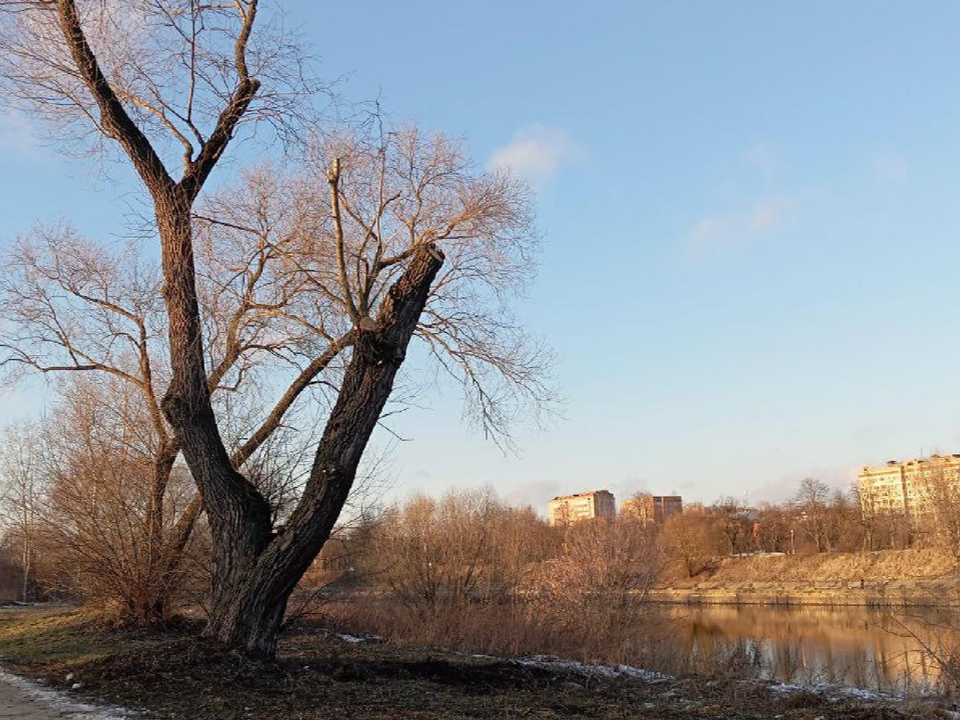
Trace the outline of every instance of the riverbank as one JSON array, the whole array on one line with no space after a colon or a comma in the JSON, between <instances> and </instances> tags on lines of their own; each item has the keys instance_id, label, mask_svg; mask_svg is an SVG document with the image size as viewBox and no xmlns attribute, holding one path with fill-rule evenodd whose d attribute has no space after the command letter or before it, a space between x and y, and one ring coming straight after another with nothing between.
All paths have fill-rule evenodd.
<instances>
[{"instance_id":1,"label":"riverbank","mask_svg":"<svg viewBox=\"0 0 960 720\"><path fill-rule=\"evenodd\" d=\"M960 580L953 559L936 548L853 553L827 553L815 555L762 554L718 559L709 569L692 578L684 578L675 573L650 592L650 599L658 602L700 604L820 605L879 607L925 606L960 606Z\"/></svg>"},{"instance_id":2,"label":"riverbank","mask_svg":"<svg viewBox=\"0 0 960 720\"><path fill-rule=\"evenodd\" d=\"M935 702L913 703L857 691L823 687L807 689L737 677L668 678L630 668L582 665L543 658L505 659L466 655L440 650L397 646L337 635L316 627L303 627L283 637L276 662L255 661L194 638L198 626L187 624L163 631L113 630L88 613L19 610L0 612L0 656L5 667L91 701L139 709L156 719L232 720L242 718L319 720L329 718L415 718L442 720L457 718L596 718L600 720L641 716L650 720L760 718L779 717L800 720L827 718L850 720L946 717Z\"/></svg>"},{"instance_id":3,"label":"riverbank","mask_svg":"<svg viewBox=\"0 0 960 720\"><path fill-rule=\"evenodd\" d=\"M892 581L861 584L857 582L713 582L705 581L690 587L660 587L650 590L648 597L653 602L686 604L815 606L896 607L960 607L960 585L954 582L924 581Z\"/></svg>"}]
</instances>

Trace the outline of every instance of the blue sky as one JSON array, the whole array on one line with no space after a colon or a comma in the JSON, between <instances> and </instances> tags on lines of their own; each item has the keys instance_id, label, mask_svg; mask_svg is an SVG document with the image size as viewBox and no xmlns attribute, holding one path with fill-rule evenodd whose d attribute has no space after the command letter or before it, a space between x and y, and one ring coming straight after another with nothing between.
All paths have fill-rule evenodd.
<instances>
[{"instance_id":1,"label":"blue sky","mask_svg":"<svg viewBox=\"0 0 960 720\"><path fill-rule=\"evenodd\" d=\"M639 488L709 501L724 492L758 500L785 498L806 474L845 487L859 465L935 451L960 452L960 292L954 267L960 235L960 54L956 49L960 6L953 3L596 3L436 2L327 4L287 1L288 17L316 45L325 77L343 77L339 92L354 100L378 96L395 121L411 120L465 138L478 163L507 163L536 184L544 248L540 276L519 309L531 329L549 341L558 356L557 378L566 400L562 420L518 433L519 456L505 455L462 422L458 391L450 386L394 423L407 441L394 450L395 493L488 483L512 500L536 504L557 493L605 486L621 497ZM44 218L69 216L89 233L117 231L116 210L130 203L134 190L122 177L112 182L31 142L22 118L0 118L0 167L15 169L0 173L0 242ZM5 407L8 416L29 411L34 396L22 393Z\"/></svg>"}]
</instances>

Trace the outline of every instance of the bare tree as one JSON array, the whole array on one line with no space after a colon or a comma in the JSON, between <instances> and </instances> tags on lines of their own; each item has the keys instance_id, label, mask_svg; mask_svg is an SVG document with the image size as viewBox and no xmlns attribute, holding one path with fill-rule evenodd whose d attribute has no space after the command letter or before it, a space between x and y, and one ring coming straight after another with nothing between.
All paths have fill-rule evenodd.
<instances>
[{"instance_id":1,"label":"bare tree","mask_svg":"<svg viewBox=\"0 0 960 720\"><path fill-rule=\"evenodd\" d=\"M925 531L933 536L937 544L949 552L956 564L960 565L960 474L956 465L948 462L943 458L934 458L925 462L915 474L912 485L916 488L915 495L911 500L912 522L915 530Z\"/></svg>"},{"instance_id":2,"label":"bare tree","mask_svg":"<svg viewBox=\"0 0 960 720\"><path fill-rule=\"evenodd\" d=\"M427 239L443 249L446 264L432 287L415 334L426 346L439 368L456 379L465 393L470 417L496 441L508 443L513 422L552 401L552 389L546 383L551 362L550 353L524 331L511 312L510 302L529 285L539 240L533 230L531 198L526 186L506 175L477 173L460 143L440 135L424 135L413 125L398 130L334 135L313 141L304 163L289 172L265 165L243 173L237 186L229 186L206 200L198 212L202 288L211 287L217 299L208 303L246 304L270 337L287 339L283 346L250 345L282 358L291 371L290 390L276 405L269 421L280 420L303 390L316 380L318 358L324 359L327 376L355 341L358 327L373 322L371 314L417 250ZM237 281L256 276L258 292L253 295ZM268 423L254 437L273 431ZM336 380L322 385L336 388Z\"/></svg>"},{"instance_id":3,"label":"bare tree","mask_svg":"<svg viewBox=\"0 0 960 720\"><path fill-rule=\"evenodd\" d=\"M41 448L38 443L36 426L28 423L17 423L6 428L0 447L0 479L2 490L0 502L7 530L15 535L19 548L20 571L22 575L21 600L26 603L30 600L31 577L36 550L37 540L36 536L45 492L44 479L41 468Z\"/></svg>"},{"instance_id":4,"label":"bare tree","mask_svg":"<svg viewBox=\"0 0 960 720\"><path fill-rule=\"evenodd\" d=\"M830 511L830 489L824 482L811 478L807 478L802 481L794 500L795 507L798 514L798 522L801 528L814 544L818 553L831 551L831 535L829 531Z\"/></svg>"},{"instance_id":5,"label":"bare tree","mask_svg":"<svg viewBox=\"0 0 960 720\"><path fill-rule=\"evenodd\" d=\"M218 5L172 0L135 4L67 0L8 3L0 31L7 89L16 100L70 129L80 125L120 146L152 198L161 249L170 382L159 406L199 488L211 527L214 557L211 617L205 634L257 654L272 655L289 595L330 534L351 488L364 449L382 413L411 339L419 333L448 369L463 380L485 429L500 431L518 410L513 397L537 403L550 394L542 384L543 353L510 331L515 325L475 310L501 294L506 280L524 272L519 262L531 240L529 204L522 187L504 176L475 173L449 143L414 132L389 134L375 144L350 137L316 145L328 190L326 202L305 205L309 231L285 234L282 251L257 228L216 217L197 218L196 208L202 189L235 135L251 120L267 120L280 127L296 114L287 79L290 42L253 32L260 9L257 0ZM256 250L237 272L238 281L265 276L257 268L281 258L280 280L294 274L293 288L310 286L327 301L313 304L302 368L251 436L230 454L216 419L213 393L244 353L233 352L236 324L227 323L222 364L213 362L204 330L195 238L197 221L242 233ZM301 496L280 530L265 496L238 469L278 427L296 400L334 360L343 357L343 373L332 390L332 406ZM273 317L297 323L282 281L270 286L279 299L263 303L241 292L242 317ZM281 354L264 328L265 343L253 342L247 351ZM171 147L179 146L182 169L174 174ZM235 283L221 286L228 296Z\"/></svg>"},{"instance_id":6,"label":"bare tree","mask_svg":"<svg viewBox=\"0 0 960 720\"><path fill-rule=\"evenodd\" d=\"M701 572L707 567L716 542L711 536L711 527L708 518L703 514L679 514L667 519L663 531L663 540L666 548L671 555L681 561L687 577L692 578Z\"/></svg>"},{"instance_id":7,"label":"bare tree","mask_svg":"<svg viewBox=\"0 0 960 720\"><path fill-rule=\"evenodd\" d=\"M347 348L354 364L362 350L356 343L379 326L374 314L384 312L418 256L426 263L442 248L448 260L423 297L423 314L412 318L411 335L424 339L441 366L461 381L477 412L478 421L487 432L503 438L519 406L511 403L515 398L535 406L549 399L550 389L543 384L545 360L541 347L530 343L511 319L505 303L510 291L524 280L532 240L528 199L523 188L506 176L474 173L458 145L441 137L425 137L413 127L368 138L356 135L336 137L314 145L308 166L288 182L292 189L278 194L291 198L284 210L294 216L291 233L267 233L263 241L275 259L273 271L299 289L272 303L281 318L301 326L320 357L339 357ZM276 427L304 387L316 377L315 363L296 365L300 372L250 441L255 441ZM261 231L232 220L222 198L212 198L211 230L234 238L228 244L243 247L242 236ZM301 515L311 491L310 481L289 521L308 521ZM338 383L338 404L345 401L350 367ZM322 177L328 186L328 198L318 197L316 189ZM249 197L276 197L277 193L249 192ZM252 179L257 183L274 180L262 174ZM335 404L327 426L329 431L338 410ZM268 208L260 207L259 215L270 215ZM369 420L377 423L380 409Z\"/></svg>"},{"instance_id":8,"label":"bare tree","mask_svg":"<svg viewBox=\"0 0 960 720\"><path fill-rule=\"evenodd\" d=\"M839 490L834 490L831 495L826 521L828 542L831 549L843 552L851 552L861 549L863 542L861 535L860 510L852 496Z\"/></svg>"},{"instance_id":9,"label":"bare tree","mask_svg":"<svg viewBox=\"0 0 960 720\"><path fill-rule=\"evenodd\" d=\"M159 396L169 374L163 358L163 313L158 276L139 260L136 248L129 245L116 254L81 238L65 225L39 229L13 245L4 256L6 271L0 281L0 303L2 363L12 379L25 370L58 375L75 373L103 375L102 383L123 397L122 407L137 397L136 432L150 434L141 445L152 476L152 489L145 510L141 543L148 566L155 579L156 597L135 612L144 619L165 614L167 585L159 578L175 570L201 508L199 501L186 505L176 519L165 514L164 499L180 446L162 415Z\"/></svg>"},{"instance_id":10,"label":"bare tree","mask_svg":"<svg viewBox=\"0 0 960 720\"><path fill-rule=\"evenodd\" d=\"M79 237L69 226L38 227L17 242L3 255L7 271L0 280L0 318L4 321L0 339L1 360L10 380L29 370L46 375L94 374L103 376L102 385L123 396L125 405L139 397L138 428L152 437L142 445L152 464L152 493L144 511L142 543L156 594L154 601L131 608L139 619L148 621L165 616L170 584L162 579L174 576L202 507L198 495L174 517L165 512L164 497L181 447L160 409L160 395L169 378L160 277L145 260L139 244L128 243L115 250ZM303 453L317 439L310 432L295 433L280 424L278 415L252 440L267 400L257 396L256 371L286 350L305 345L303 331L263 320L264 294L271 292L263 273L237 274L234 264L205 263L203 303L210 371L206 378L231 448L231 457L238 465L246 463L257 486L265 489L275 515L296 490L289 482L305 473L291 473L292 465L308 466ZM313 375L324 369L337 353L328 351L312 362ZM282 462L268 451L282 443L288 454ZM285 477L285 485L265 488L269 478ZM207 248L218 261L230 255L225 248L219 253ZM256 244L250 253L261 262ZM289 441L299 433L299 448ZM270 437L278 429L283 439Z\"/></svg>"},{"instance_id":11,"label":"bare tree","mask_svg":"<svg viewBox=\"0 0 960 720\"><path fill-rule=\"evenodd\" d=\"M116 141L155 192L172 181L165 168L181 166L186 194L198 191L232 139L250 137L244 127L269 128L286 140L315 118L308 99L322 88L310 71L310 61L296 35L285 29L279 13L265 14L257 0L216 3L187 0L0 0L0 75L7 94L4 103L43 121L49 136L69 153L110 151L110 141Z\"/></svg>"},{"instance_id":12,"label":"bare tree","mask_svg":"<svg viewBox=\"0 0 960 720\"><path fill-rule=\"evenodd\" d=\"M717 523L720 532L726 541L728 553L733 555L744 551L749 533L749 521L747 510L742 503L735 498L728 496L722 496L711 506L710 511Z\"/></svg>"},{"instance_id":13,"label":"bare tree","mask_svg":"<svg viewBox=\"0 0 960 720\"><path fill-rule=\"evenodd\" d=\"M861 493L856 486L853 493L859 510L860 533L862 537L862 548L871 551L896 548L905 549L911 545L911 535L910 520L905 512L901 509L892 508L883 504L874 492Z\"/></svg>"},{"instance_id":14,"label":"bare tree","mask_svg":"<svg viewBox=\"0 0 960 720\"><path fill-rule=\"evenodd\" d=\"M783 506L768 503L760 506L757 523L759 549L765 552L789 552L791 548L791 537L795 513L789 505Z\"/></svg>"},{"instance_id":15,"label":"bare tree","mask_svg":"<svg viewBox=\"0 0 960 720\"><path fill-rule=\"evenodd\" d=\"M544 523L529 512L506 506L489 489L475 491L451 491L438 500L420 495L413 497L400 508L387 512L374 530L376 576L389 586L393 594L409 607L423 613L470 604L511 601L522 583L525 566L541 556L543 535L549 532Z\"/></svg>"}]
</instances>

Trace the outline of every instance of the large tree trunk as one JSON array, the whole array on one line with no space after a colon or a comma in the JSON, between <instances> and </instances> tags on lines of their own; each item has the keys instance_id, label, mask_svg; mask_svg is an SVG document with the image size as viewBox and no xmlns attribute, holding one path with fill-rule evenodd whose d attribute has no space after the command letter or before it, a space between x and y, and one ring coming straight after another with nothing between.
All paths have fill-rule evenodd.
<instances>
[{"instance_id":1,"label":"large tree trunk","mask_svg":"<svg viewBox=\"0 0 960 720\"><path fill-rule=\"evenodd\" d=\"M274 536L269 506L257 489L234 468L222 442L213 411L205 372L192 245L189 196L178 187L155 194L157 219L162 239L165 293L168 308L172 380L161 407L176 433L185 458L202 495L213 539L213 571L210 621L204 634L257 655L273 656L289 596L326 541L350 491L361 456L391 392L396 373L402 363L444 255L433 245L424 245L413 254L405 271L390 289L374 322L364 318L357 332L352 359L321 439L304 493L282 532Z\"/></svg>"},{"instance_id":2,"label":"large tree trunk","mask_svg":"<svg viewBox=\"0 0 960 720\"><path fill-rule=\"evenodd\" d=\"M98 106L102 131L121 145L153 197L161 242L172 379L161 405L202 496L213 539L212 615L206 635L257 654L272 656L289 595L326 540L353 484L357 466L389 394L444 255L433 245L422 245L410 256L406 270L389 291L374 323L356 308L345 287L352 318L357 325L352 357L336 404L328 420L305 491L283 532L273 536L270 508L258 489L235 469L224 446L212 408L206 374L192 241L191 209L195 199L229 143L261 83L249 75L245 54L256 12L256 2L250 3L235 41L237 85L197 154L187 153L183 178L174 182L152 144L130 116L104 74L84 34L75 0L57 0L55 7L65 42L80 77ZM338 165L331 176L332 199L336 209ZM343 277L342 244L339 260Z\"/></svg>"},{"instance_id":3,"label":"large tree trunk","mask_svg":"<svg viewBox=\"0 0 960 720\"><path fill-rule=\"evenodd\" d=\"M250 562L256 559L269 542L271 529L270 510L266 501L253 485L233 468L221 438L211 403L204 362L202 336L192 243L191 213L192 197L178 185L155 195L156 216L161 237L164 274L164 293L167 306L172 374L171 383L162 402L162 410L177 434L184 457L201 492L211 527L214 560L212 601L215 606L222 602L221 593L238 584Z\"/></svg>"},{"instance_id":4,"label":"large tree trunk","mask_svg":"<svg viewBox=\"0 0 960 720\"><path fill-rule=\"evenodd\" d=\"M442 255L434 246L423 248L415 254L403 276L392 286L373 327L361 331L336 402L327 422L302 499L284 528L256 558L238 557L232 563L240 571L230 586L215 588L211 617L205 634L233 646L242 646L251 654L270 656L274 653L289 596L328 538L351 489L362 454L391 392L396 374L403 361L433 281L442 263ZM230 581L221 577L218 582Z\"/></svg>"},{"instance_id":5,"label":"large tree trunk","mask_svg":"<svg viewBox=\"0 0 960 720\"><path fill-rule=\"evenodd\" d=\"M57 0L49 5L56 11L62 35L79 76L100 111L98 129L121 145L153 198L162 251L165 296L169 325L171 383L161 405L163 413L173 428L201 494L213 537L214 566L213 607L222 609L231 605L231 596L244 586L263 552L272 545L270 508L260 492L234 468L223 444L213 412L206 375L192 241L191 212L194 201L234 135L261 85L249 72L245 54L258 9L254 0L241 10L242 22L234 42L236 85L196 155L189 149L184 159L185 167L181 181L174 181L160 156L126 109L104 73L86 37L75 0ZM369 431L360 443L353 443L357 461L347 452L343 478L328 482L331 487L343 482L350 483ZM311 478L315 494L325 495L324 467ZM371 337L393 336L386 324L371 332ZM285 542L302 554L300 536ZM400 361L413 328L398 345ZM313 506L313 496L306 494L300 506ZM441 261L437 255L427 288ZM384 401L394 375L390 372ZM415 315L422 310L425 291ZM308 536L315 542L316 532Z\"/></svg>"}]
</instances>

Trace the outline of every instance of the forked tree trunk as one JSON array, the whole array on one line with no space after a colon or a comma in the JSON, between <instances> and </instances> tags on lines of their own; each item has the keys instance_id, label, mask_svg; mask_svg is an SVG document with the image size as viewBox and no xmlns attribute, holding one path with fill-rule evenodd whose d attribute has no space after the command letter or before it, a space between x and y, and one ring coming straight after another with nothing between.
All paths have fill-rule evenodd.
<instances>
[{"instance_id":1,"label":"forked tree trunk","mask_svg":"<svg viewBox=\"0 0 960 720\"><path fill-rule=\"evenodd\" d=\"M215 588L210 620L205 634L231 646L241 646L254 655L273 656L289 596L326 542L349 494L363 452L390 395L397 372L402 363L443 256L434 246L424 247L414 255L405 273L391 288L372 329L362 331L349 364L336 403L328 419L302 499L283 530L255 557L238 557L231 562L238 570L228 587Z\"/></svg>"},{"instance_id":2,"label":"forked tree trunk","mask_svg":"<svg viewBox=\"0 0 960 720\"><path fill-rule=\"evenodd\" d=\"M254 486L233 467L222 442L211 405L204 371L200 322L196 291L188 199L176 191L160 194L155 207L162 240L166 298L169 322L172 381L161 407L177 434L184 456L201 491L213 541L213 577L210 620L204 634L257 655L273 656L289 595L327 540L352 486L362 454L389 396L437 272L443 263L443 255L434 245L425 245L411 256L405 271L389 290L375 321L360 322L351 358L335 405L327 421L302 498L280 535L274 536L268 504Z\"/></svg>"},{"instance_id":3,"label":"forked tree trunk","mask_svg":"<svg viewBox=\"0 0 960 720\"><path fill-rule=\"evenodd\" d=\"M237 84L196 156L189 150L182 179L174 182L153 146L127 112L103 72L85 36L75 0L57 0L53 5L78 74L98 106L102 132L120 143L153 197L161 242L172 376L161 410L174 429L183 454L202 495L213 538L214 565L211 620L205 634L257 654L272 656L289 595L328 537L354 481L357 466L390 392L443 257L434 245L423 245L410 257L407 269L390 289L375 321L355 316L357 331L352 357L337 402L329 418L303 496L282 533L273 537L269 505L255 487L234 468L219 433L207 384L192 241L191 214L193 203L230 141L259 89L259 81L249 75L245 54L256 12L256 1L249 4L236 39L235 62Z\"/></svg>"}]
</instances>

